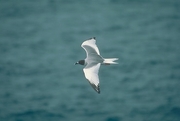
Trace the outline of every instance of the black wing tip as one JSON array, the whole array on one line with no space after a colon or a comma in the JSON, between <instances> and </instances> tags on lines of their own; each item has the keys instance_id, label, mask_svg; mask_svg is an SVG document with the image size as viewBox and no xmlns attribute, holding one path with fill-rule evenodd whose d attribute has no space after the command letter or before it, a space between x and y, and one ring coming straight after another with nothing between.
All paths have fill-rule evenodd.
<instances>
[{"instance_id":1,"label":"black wing tip","mask_svg":"<svg viewBox=\"0 0 180 121\"><path fill-rule=\"evenodd\" d=\"M100 90L97 90L97 93L100 94Z\"/></svg>"},{"instance_id":2,"label":"black wing tip","mask_svg":"<svg viewBox=\"0 0 180 121\"><path fill-rule=\"evenodd\" d=\"M99 84L96 88L97 93L100 94L100 87Z\"/></svg>"},{"instance_id":3,"label":"black wing tip","mask_svg":"<svg viewBox=\"0 0 180 121\"><path fill-rule=\"evenodd\" d=\"M99 95L100 93L100 88L98 87L93 89L96 91Z\"/></svg>"},{"instance_id":4,"label":"black wing tip","mask_svg":"<svg viewBox=\"0 0 180 121\"><path fill-rule=\"evenodd\" d=\"M96 39L96 37L91 37L93 38L89 38L89 40L92 39Z\"/></svg>"},{"instance_id":5,"label":"black wing tip","mask_svg":"<svg viewBox=\"0 0 180 121\"><path fill-rule=\"evenodd\" d=\"M90 83L94 90L99 94L100 94L100 86L98 84L97 86L94 84Z\"/></svg>"}]
</instances>

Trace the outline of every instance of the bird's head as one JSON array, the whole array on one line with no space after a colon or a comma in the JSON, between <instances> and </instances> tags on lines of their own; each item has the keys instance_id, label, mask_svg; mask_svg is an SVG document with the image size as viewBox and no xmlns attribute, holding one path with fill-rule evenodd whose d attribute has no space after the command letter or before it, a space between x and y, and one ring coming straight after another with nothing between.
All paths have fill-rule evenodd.
<instances>
[{"instance_id":1,"label":"bird's head","mask_svg":"<svg viewBox=\"0 0 180 121\"><path fill-rule=\"evenodd\" d=\"M85 60L79 60L79 61L75 63L75 65L80 64L81 65L85 65Z\"/></svg>"}]
</instances>

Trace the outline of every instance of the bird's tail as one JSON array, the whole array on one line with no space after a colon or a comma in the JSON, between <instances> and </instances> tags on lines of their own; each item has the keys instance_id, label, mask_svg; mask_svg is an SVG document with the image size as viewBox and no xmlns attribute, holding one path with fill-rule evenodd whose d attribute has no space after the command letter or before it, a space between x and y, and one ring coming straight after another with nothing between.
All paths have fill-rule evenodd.
<instances>
[{"instance_id":1,"label":"bird's tail","mask_svg":"<svg viewBox=\"0 0 180 121\"><path fill-rule=\"evenodd\" d=\"M117 58L106 58L108 59L104 59L103 64L107 65L114 64L119 64L117 62L113 62L119 59Z\"/></svg>"}]
</instances>

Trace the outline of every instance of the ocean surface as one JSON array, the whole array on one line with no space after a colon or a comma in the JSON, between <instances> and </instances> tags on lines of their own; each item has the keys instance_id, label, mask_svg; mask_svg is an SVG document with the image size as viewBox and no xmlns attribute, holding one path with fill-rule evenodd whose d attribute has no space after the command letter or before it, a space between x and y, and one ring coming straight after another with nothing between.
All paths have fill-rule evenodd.
<instances>
[{"instance_id":1,"label":"ocean surface","mask_svg":"<svg viewBox=\"0 0 180 121\"><path fill-rule=\"evenodd\" d=\"M180 0L81 0L0 0L0 121L180 121L180 13ZM98 47L102 56L106 58L115 57L119 58L118 65L101 66L99 73L101 93L99 94L94 91L84 76L81 65L75 66L74 63L86 57L85 51L80 46L83 41L92 37L96 37Z\"/></svg>"}]
</instances>

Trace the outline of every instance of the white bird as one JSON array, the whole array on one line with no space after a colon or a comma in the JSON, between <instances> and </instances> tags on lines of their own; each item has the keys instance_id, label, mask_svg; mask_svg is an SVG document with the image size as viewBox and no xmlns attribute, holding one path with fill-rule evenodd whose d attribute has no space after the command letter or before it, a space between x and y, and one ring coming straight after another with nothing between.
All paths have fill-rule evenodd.
<instances>
[{"instance_id":1,"label":"white bird","mask_svg":"<svg viewBox=\"0 0 180 121\"><path fill-rule=\"evenodd\" d=\"M101 64L106 65L114 64L118 64L117 62L113 62L119 59L117 58L103 58L100 54L98 47L97 48L95 37L91 38L83 42L81 46L86 52L87 57L86 58L85 60L81 60L75 63L76 66L76 64L85 65L84 69L83 70L86 78L97 93L100 93L99 80L98 74L99 70Z\"/></svg>"}]
</instances>

